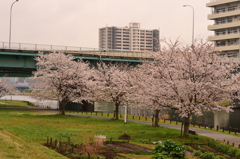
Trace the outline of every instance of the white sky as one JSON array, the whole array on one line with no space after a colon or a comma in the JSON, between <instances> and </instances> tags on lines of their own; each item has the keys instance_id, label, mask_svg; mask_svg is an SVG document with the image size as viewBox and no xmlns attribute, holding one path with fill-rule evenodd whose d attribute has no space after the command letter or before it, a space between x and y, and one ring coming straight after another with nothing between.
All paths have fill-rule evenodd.
<instances>
[{"instance_id":1,"label":"white sky","mask_svg":"<svg viewBox=\"0 0 240 159\"><path fill-rule=\"evenodd\" d=\"M98 29L107 25L121 27L128 26L130 22L139 22L142 29L160 29L160 38L168 38L174 40L178 37L180 37L183 43L190 44L192 36L192 9L189 7L183 7L184 4L191 5L194 7L195 13L195 37L205 39L214 33L207 30L207 26L213 24L213 21L207 20L207 16L212 11L205 5L211 0L20 0L14 4L12 12L12 42L27 43L45 44L86 47L98 48ZM14 0L0 0L0 42L8 42L9 38L10 7Z\"/></svg>"}]
</instances>

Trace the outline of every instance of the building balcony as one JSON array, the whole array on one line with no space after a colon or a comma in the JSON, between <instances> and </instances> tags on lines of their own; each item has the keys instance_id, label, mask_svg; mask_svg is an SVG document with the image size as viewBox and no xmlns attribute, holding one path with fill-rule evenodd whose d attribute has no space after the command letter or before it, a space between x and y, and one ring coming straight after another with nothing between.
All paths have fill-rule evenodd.
<instances>
[{"instance_id":1,"label":"building balcony","mask_svg":"<svg viewBox=\"0 0 240 159\"><path fill-rule=\"evenodd\" d=\"M213 7L219 5L230 3L235 2L239 2L240 0L210 0L210 3L207 3L206 6L209 7Z\"/></svg>"},{"instance_id":2,"label":"building balcony","mask_svg":"<svg viewBox=\"0 0 240 159\"><path fill-rule=\"evenodd\" d=\"M228 51L239 50L239 45L225 45L227 46L222 46L216 47L215 46L214 51Z\"/></svg>"},{"instance_id":3,"label":"building balcony","mask_svg":"<svg viewBox=\"0 0 240 159\"><path fill-rule=\"evenodd\" d=\"M221 24L217 24L211 25L208 26L208 30L212 31L215 30L229 28L236 27L240 27L240 21L236 22L228 23Z\"/></svg>"},{"instance_id":4,"label":"building balcony","mask_svg":"<svg viewBox=\"0 0 240 159\"><path fill-rule=\"evenodd\" d=\"M232 11L221 13L217 13L209 15L211 14L209 14L208 17L209 20L213 20L219 18L233 16L240 15L240 10L234 10L236 11Z\"/></svg>"},{"instance_id":5,"label":"building balcony","mask_svg":"<svg viewBox=\"0 0 240 159\"><path fill-rule=\"evenodd\" d=\"M213 36L209 36L208 39L210 41L224 40L227 39L234 39L239 38L239 34L237 33L235 34L229 34L223 35Z\"/></svg>"}]
</instances>

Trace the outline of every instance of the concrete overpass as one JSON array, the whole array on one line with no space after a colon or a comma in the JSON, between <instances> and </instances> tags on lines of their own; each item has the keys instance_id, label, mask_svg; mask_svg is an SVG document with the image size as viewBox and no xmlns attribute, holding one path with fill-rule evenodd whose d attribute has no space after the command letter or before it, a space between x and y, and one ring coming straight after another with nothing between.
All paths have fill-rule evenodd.
<instances>
[{"instance_id":1,"label":"concrete overpass","mask_svg":"<svg viewBox=\"0 0 240 159\"><path fill-rule=\"evenodd\" d=\"M129 62L134 63L140 63L142 59L146 59L150 58L149 53L145 52L140 52L116 50L101 50L94 48L77 47L69 46L48 45L40 44L16 43L0 42L0 77L4 76L11 77L24 77L31 76L32 71L36 70L36 62L34 59L38 54L40 52L49 53L55 51L73 55L75 58L79 58L90 61L90 62L105 61Z\"/></svg>"}]
</instances>

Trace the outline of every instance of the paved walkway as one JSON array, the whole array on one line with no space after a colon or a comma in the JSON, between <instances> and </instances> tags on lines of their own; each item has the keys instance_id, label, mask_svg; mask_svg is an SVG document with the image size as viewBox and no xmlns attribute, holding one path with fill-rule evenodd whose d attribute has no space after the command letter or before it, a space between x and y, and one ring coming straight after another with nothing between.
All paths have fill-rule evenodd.
<instances>
[{"instance_id":1,"label":"paved walkway","mask_svg":"<svg viewBox=\"0 0 240 159\"><path fill-rule=\"evenodd\" d=\"M196 133L200 135L205 136L218 140L228 142L232 145L233 142L236 148L237 147L240 145L240 138L225 134L223 134L211 131L200 129L194 128L190 128L190 129L195 131ZM24 110L39 111L47 113L57 113L60 111L56 110L49 109L33 108L12 108L0 107L0 110L9 110L7 109L16 110ZM78 114L70 113L66 113L66 115L79 116L84 117L88 117L102 119L109 119L110 117L95 116L91 115ZM166 127L174 129L181 129L180 125L175 125L165 124L161 123L160 126ZM128 121L145 124L151 125L153 123L149 122L143 121L132 120L128 120Z\"/></svg>"}]
</instances>

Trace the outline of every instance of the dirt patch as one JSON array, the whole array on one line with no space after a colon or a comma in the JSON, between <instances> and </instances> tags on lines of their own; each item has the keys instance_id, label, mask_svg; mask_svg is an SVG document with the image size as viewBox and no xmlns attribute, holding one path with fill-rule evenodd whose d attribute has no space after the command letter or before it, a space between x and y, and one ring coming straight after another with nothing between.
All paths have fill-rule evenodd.
<instances>
[{"instance_id":1,"label":"dirt patch","mask_svg":"<svg viewBox=\"0 0 240 159\"><path fill-rule=\"evenodd\" d=\"M89 148L93 149L93 151L91 153L95 155L101 155L106 157L106 159L113 159L117 157L125 158L125 157L120 155L121 153L124 154L129 154L137 152L144 153L150 153L152 150L148 148L141 146L125 142L104 142L102 146L96 150L94 150L95 148L97 148L92 145L88 145L88 149ZM56 147L52 145L44 144L44 146L46 146L50 148L52 148L56 151L67 157L72 159L76 159L80 158L81 155L88 155L85 150L86 150L86 146L80 145L69 145L66 143L61 143L62 147L62 148L58 146Z\"/></svg>"},{"instance_id":2,"label":"dirt patch","mask_svg":"<svg viewBox=\"0 0 240 159\"><path fill-rule=\"evenodd\" d=\"M121 156L118 153L130 154L134 152L151 152L152 150L148 148L141 146L129 143L119 142L108 142L104 143L104 145L103 149L106 149L100 153L102 155L110 159L111 159L117 156ZM123 157L122 155L121 157Z\"/></svg>"}]
</instances>

